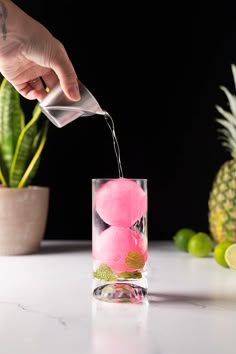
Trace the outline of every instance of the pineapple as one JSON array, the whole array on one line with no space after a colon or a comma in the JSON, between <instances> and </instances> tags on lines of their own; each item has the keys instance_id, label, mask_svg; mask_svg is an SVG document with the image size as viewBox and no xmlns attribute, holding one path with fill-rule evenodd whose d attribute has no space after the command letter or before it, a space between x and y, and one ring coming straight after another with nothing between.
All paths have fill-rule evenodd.
<instances>
[{"instance_id":1,"label":"pineapple","mask_svg":"<svg viewBox=\"0 0 236 354\"><path fill-rule=\"evenodd\" d=\"M219 131L221 132L222 144L230 153L231 159L222 164L213 182L209 197L208 206L209 211L208 216L209 228L211 235L216 242L229 241L236 242L236 96L232 94L226 87L222 86L220 87L225 94L229 105L229 110L227 111L220 106L216 106L217 111L218 111L222 117L216 120L223 128ZM231 65L232 72L235 86L236 88L236 65Z\"/></svg>"}]
</instances>

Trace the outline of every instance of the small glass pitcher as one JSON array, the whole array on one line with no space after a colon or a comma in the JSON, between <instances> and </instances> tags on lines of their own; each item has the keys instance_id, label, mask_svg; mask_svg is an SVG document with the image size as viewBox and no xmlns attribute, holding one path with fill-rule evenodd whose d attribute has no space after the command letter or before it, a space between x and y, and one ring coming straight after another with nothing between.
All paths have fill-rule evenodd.
<instances>
[{"instance_id":1,"label":"small glass pitcher","mask_svg":"<svg viewBox=\"0 0 236 354\"><path fill-rule=\"evenodd\" d=\"M79 88L81 97L79 101L73 101L66 97L59 83L54 87L50 90L46 97L39 104L43 112L48 119L56 126L60 128L63 127L81 116L89 116L97 114L105 115L105 112L100 106L95 98L87 88L79 81Z\"/></svg>"}]
</instances>

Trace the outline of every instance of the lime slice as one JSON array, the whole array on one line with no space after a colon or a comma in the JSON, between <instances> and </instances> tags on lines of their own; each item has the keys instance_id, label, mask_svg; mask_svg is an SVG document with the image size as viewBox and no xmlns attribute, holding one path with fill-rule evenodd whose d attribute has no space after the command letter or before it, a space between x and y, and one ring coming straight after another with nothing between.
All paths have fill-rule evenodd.
<instances>
[{"instance_id":1,"label":"lime slice","mask_svg":"<svg viewBox=\"0 0 236 354\"><path fill-rule=\"evenodd\" d=\"M213 256L217 263L221 265L221 266L228 267L228 265L225 259L225 255L226 249L233 243L229 241L223 241L225 242L220 242L216 245L214 249Z\"/></svg>"},{"instance_id":2,"label":"lime slice","mask_svg":"<svg viewBox=\"0 0 236 354\"><path fill-rule=\"evenodd\" d=\"M236 270L236 243L231 244L226 250L225 253L225 259L227 263L230 268Z\"/></svg>"},{"instance_id":3,"label":"lime slice","mask_svg":"<svg viewBox=\"0 0 236 354\"><path fill-rule=\"evenodd\" d=\"M188 252L188 243L190 239L196 232L193 230L189 228L181 228L183 229L179 229L174 236L173 239L176 247L182 251Z\"/></svg>"},{"instance_id":4,"label":"lime slice","mask_svg":"<svg viewBox=\"0 0 236 354\"><path fill-rule=\"evenodd\" d=\"M213 241L211 237L207 234L203 232L199 232L191 237L188 243L188 250L193 256L200 257L205 257L209 255L212 250L213 246Z\"/></svg>"}]
</instances>

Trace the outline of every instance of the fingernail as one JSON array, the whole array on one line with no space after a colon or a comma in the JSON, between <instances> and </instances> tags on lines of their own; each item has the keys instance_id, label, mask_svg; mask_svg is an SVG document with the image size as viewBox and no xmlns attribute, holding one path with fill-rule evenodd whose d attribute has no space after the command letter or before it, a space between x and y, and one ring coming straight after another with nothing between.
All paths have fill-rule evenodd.
<instances>
[{"instance_id":1,"label":"fingernail","mask_svg":"<svg viewBox=\"0 0 236 354\"><path fill-rule=\"evenodd\" d=\"M79 100L80 98L79 86L75 84L75 85L70 87L69 91L70 97L74 100Z\"/></svg>"}]
</instances>

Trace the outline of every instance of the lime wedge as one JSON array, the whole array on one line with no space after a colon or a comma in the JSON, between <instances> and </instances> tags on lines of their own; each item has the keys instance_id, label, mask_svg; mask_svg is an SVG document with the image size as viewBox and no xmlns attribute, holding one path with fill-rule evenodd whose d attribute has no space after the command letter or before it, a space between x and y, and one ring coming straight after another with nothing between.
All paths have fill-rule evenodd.
<instances>
[{"instance_id":1,"label":"lime wedge","mask_svg":"<svg viewBox=\"0 0 236 354\"><path fill-rule=\"evenodd\" d=\"M236 270L236 243L234 243L228 247L225 252L225 259L227 263L230 268Z\"/></svg>"}]
</instances>

